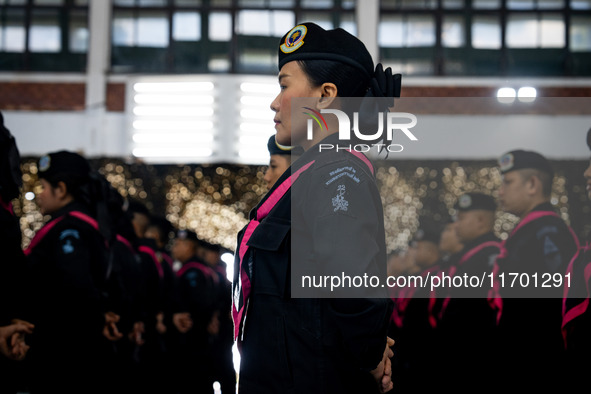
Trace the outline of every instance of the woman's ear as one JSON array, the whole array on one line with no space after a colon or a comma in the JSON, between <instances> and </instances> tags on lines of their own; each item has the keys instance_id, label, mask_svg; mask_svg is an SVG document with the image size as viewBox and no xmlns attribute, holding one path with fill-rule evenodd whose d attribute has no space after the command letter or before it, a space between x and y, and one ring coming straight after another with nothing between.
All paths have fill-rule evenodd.
<instances>
[{"instance_id":1,"label":"woman's ear","mask_svg":"<svg viewBox=\"0 0 591 394\"><path fill-rule=\"evenodd\" d=\"M67 186L64 181L59 181L57 185L54 189L54 192L59 199L65 199L68 194Z\"/></svg>"},{"instance_id":2,"label":"woman's ear","mask_svg":"<svg viewBox=\"0 0 591 394\"><path fill-rule=\"evenodd\" d=\"M541 182L537 176L533 175L531 175L528 181L526 186L529 193L532 194L536 194L540 189L541 191Z\"/></svg>"},{"instance_id":3,"label":"woman's ear","mask_svg":"<svg viewBox=\"0 0 591 394\"><path fill-rule=\"evenodd\" d=\"M330 108L337 96L338 90L334 83L325 83L320 86L320 90L321 96L318 100L318 109L326 108Z\"/></svg>"}]
</instances>

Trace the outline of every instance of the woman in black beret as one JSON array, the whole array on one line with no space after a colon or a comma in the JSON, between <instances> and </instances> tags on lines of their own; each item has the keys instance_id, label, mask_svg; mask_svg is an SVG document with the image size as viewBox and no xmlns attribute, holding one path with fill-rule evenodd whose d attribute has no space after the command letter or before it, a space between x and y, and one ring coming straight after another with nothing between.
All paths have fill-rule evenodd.
<instances>
[{"instance_id":1,"label":"woman in black beret","mask_svg":"<svg viewBox=\"0 0 591 394\"><path fill-rule=\"evenodd\" d=\"M49 215L50 219L35 235L25 252L27 257L29 296L28 311L35 325L30 354L30 389L31 393L58 392L101 392L101 385L106 382L105 363L110 347L105 338L113 341L122 338L116 326L119 317L107 309L108 254L106 245L109 238L104 235L103 219L97 209L104 183L93 173L87 160L75 152L60 151L46 154L38 161L38 174L43 189L37 196L37 202L43 215Z\"/></svg>"},{"instance_id":2,"label":"woman in black beret","mask_svg":"<svg viewBox=\"0 0 591 394\"><path fill-rule=\"evenodd\" d=\"M269 139L267 145L270 156L269 166L265 172L264 179L267 184L268 189L270 190L282 174L290 167L291 163L297 159L303 152L302 148L298 147L286 147L278 145L275 140L275 135L272 135Z\"/></svg>"},{"instance_id":3,"label":"woman in black beret","mask_svg":"<svg viewBox=\"0 0 591 394\"><path fill-rule=\"evenodd\" d=\"M400 77L379 66L375 69L369 53L362 42L342 29L326 30L312 23L303 23L291 29L279 42L279 82L282 90L270 106L275 114L277 144L302 147L305 151L279 179L250 215L250 223L239 233L233 285L233 313L236 339L241 353L239 393L361 393L384 392L391 390L391 340L386 337L392 305L384 289L377 283L378 291L367 283L360 286L347 285L347 278L359 282L363 277L386 280L386 253L382 206L370 160L349 146L351 141L339 141L337 117L333 116L320 117L322 109L343 109L341 97L389 97L399 96ZM315 116L313 135L309 136L304 112ZM297 98L306 98L305 108L298 105ZM322 151L323 145L338 148ZM343 286L334 286L337 278ZM319 286L317 280L326 280Z\"/></svg>"}]
</instances>

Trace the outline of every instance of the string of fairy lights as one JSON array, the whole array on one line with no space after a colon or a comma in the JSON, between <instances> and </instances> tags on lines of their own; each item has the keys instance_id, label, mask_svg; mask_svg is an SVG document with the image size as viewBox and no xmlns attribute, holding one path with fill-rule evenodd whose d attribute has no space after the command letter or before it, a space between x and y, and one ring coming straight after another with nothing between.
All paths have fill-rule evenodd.
<instances>
[{"instance_id":1,"label":"string of fairy lights","mask_svg":"<svg viewBox=\"0 0 591 394\"><path fill-rule=\"evenodd\" d=\"M141 201L155 214L164 216L177 228L194 230L200 238L234 251L237 232L247 223L248 213L267 192L263 177L266 166L228 165L149 165L139 162L127 163L121 160L102 159L90 161L124 197ZM461 194L474 191L490 194L496 198L501 176L494 161L446 161L442 160L420 161L408 160L398 162L386 161L375 163L377 183L383 203L387 246L388 251L405 249L412 236L424 220L442 224L455 214L453 206ZM580 161L554 161L556 172L552 192L552 202L564 220L570 223L580 237L585 237L590 230L591 215L582 174L588 163ZM41 190L35 158L25 158L22 163L23 179L22 198L13 201L15 212L20 218L25 248L46 219L39 211L34 198ZM518 219L514 216L498 210L495 225L495 233L504 240Z\"/></svg>"}]
</instances>

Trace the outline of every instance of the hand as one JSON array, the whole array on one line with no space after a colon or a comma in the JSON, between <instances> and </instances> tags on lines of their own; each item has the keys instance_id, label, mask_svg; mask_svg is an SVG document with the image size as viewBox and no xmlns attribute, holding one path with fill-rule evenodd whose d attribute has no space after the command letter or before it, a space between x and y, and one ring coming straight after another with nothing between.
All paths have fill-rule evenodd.
<instances>
[{"instance_id":1,"label":"hand","mask_svg":"<svg viewBox=\"0 0 591 394\"><path fill-rule=\"evenodd\" d=\"M133 326L132 330L129 334L128 337L131 342L138 346L140 346L144 344L144 340L143 340L142 336L145 331L145 326L143 322L139 321L133 324Z\"/></svg>"},{"instance_id":2,"label":"hand","mask_svg":"<svg viewBox=\"0 0 591 394\"><path fill-rule=\"evenodd\" d=\"M191 318L189 313L185 312L181 312L183 313L177 313L173 314L173 323L177 329L180 333L186 333L192 328L193 322Z\"/></svg>"},{"instance_id":3,"label":"hand","mask_svg":"<svg viewBox=\"0 0 591 394\"><path fill-rule=\"evenodd\" d=\"M167 329L167 328L163 321L164 320L164 316L163 312L159 312L156 316L157 323L156 324L156 329L158 333L162 335L166 333Z\"/></svg>"},{"instance_id":4,"label":"hand","mask_svg":"<svg viewBox=\"0 0 591 394\"><path fill-rule=\"evenodd\" d=\"M380 393L385 393L393 389L392 374L392 366L390 358L393 356L393 351L389 348L394 345L394 340L388 337L387 338L387 343L383 354L383 358L375 369L370 372L378 385Z\"/></svg>"},{"instance_id":5,"label":"hand","mask_svg":"<svg viewBox=\"0 0 591 394\"><path fill-rule=\"evenodd\" d=\"M108 340L113 341L117 341L124 336L119 331L116 324L120 320L120 316L110 311L105 313L105 324L103 328L103 334Z\"/></svg>"},{"instance_id":6,"label":"hand","mask_svg":"<svg viewBox=\"0 0 591 394\"><path fill-rule=\"evenodd\" d=\"M212 317L208 325L207 330L210 335L217 336L219 332L220 321L219 320L219 312L216 311Z\"/></svg>"},{"instance_id":7,"label":"hand","mask_svg":"<svg viewBox=\"0 0 591 394\"><path fill-rule=\"evenodd\" d=\"M33 331L34 325L28 322L19 320L18 322L7 326L0 327L0 353L9 359L18 360L23 360L30 347L25 343L24 336L26 334L31 334Z\"/></svg>"}]
</instances>

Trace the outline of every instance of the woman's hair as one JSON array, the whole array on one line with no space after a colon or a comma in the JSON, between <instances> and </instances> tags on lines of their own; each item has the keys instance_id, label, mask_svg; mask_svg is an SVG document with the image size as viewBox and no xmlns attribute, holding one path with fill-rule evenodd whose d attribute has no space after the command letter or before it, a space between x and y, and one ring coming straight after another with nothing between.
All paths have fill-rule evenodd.
<instances>
[{"instance_id":1,"label":"woman's hair","mask_svg":"<svg viewBox=\"0 0 591 394\"><path fill-rule=\"evenodd\" d=\"M334 83L337 88L337 95L340 97L364 97L369 86L370 78L366 76L354 67L340 62L329 60L298 60L298 63L310 81L312 85L316 87L326 83Z\"/></svg>"},{"instance_id":2,"label":"woman's hair","mask_svg":"<svg viewBox=\"0 0 591 394\"><path fill-rule=\"evenodd\" d=\"M88 203L94 200L89 187L91 180L89 176L82 176L78 174L64 172L60 172L51 175L50 177L42 177L54 188L58 187L59 182L63 182L67 188L67 192L76 200L87 204L91 208L93 204Z\"/></svg>"}]
</instances>

